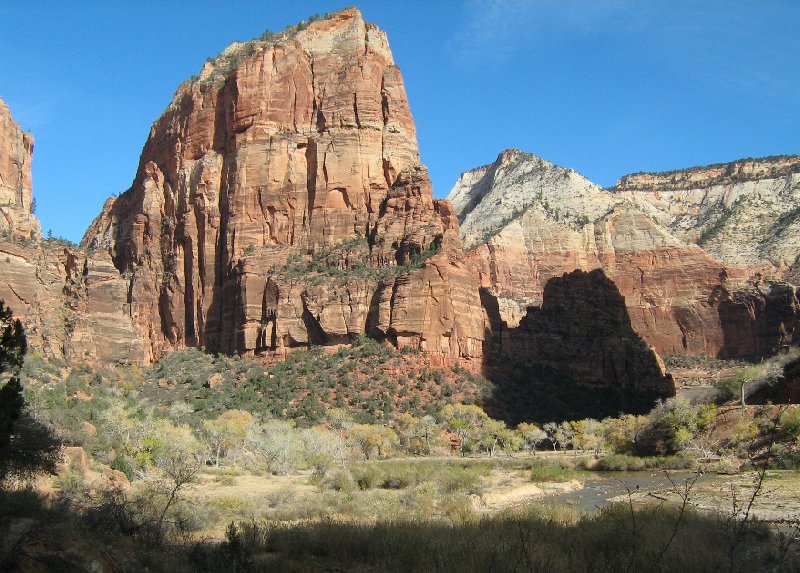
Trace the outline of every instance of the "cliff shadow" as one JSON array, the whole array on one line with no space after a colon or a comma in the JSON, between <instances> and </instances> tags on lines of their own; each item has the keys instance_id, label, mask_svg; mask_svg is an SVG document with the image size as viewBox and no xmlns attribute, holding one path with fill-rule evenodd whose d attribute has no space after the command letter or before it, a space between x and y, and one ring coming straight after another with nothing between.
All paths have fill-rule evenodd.
<instances>
[{"instance_id":1,"label":"cliff shadow","mask_svg":"<svg viewBox=\"0 0 800 573\"><path fill-rule=\"evenodd\" d=\"M632 328L624 299L614 283L599 269L591 272L576 271L552 279L545 285L542 307L530 307L517 326L510 328L502 318L498 298L486 289L480 291L481 302L490 326L485 330L483 374L494 387L483 404L491 415L513 424L525 421L544 422L615 416L625 413L647 413L658 400L675 394L673 378L662 371L656 354Z\"/></svg>"},{"instance_id":2,"label":"cliff shadow","mask_svg":"<svg viewBox=\"0 0 800 573\"><path fill-rule=\"evenodd\" d=\"M719 319L723 337L723 344L717 356L721 359L743 359L756 360L773 355L788 348L797 337L800 308L796 287L787 283L770 283L765 286L761 285L731 293L724 289L718 307Z\"/></svg>"}]
</instances>

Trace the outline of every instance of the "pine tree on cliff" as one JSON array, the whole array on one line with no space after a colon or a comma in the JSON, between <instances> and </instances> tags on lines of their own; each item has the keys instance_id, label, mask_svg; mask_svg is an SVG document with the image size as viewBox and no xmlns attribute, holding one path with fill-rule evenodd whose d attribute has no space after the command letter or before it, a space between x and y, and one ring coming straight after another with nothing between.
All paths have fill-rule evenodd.
<instances>
[{"instance_id":1,"label":"pine tree on cliff","mask_svg":"<svg viewBox=\"0 0 800 573\"><path fill-rule=\"evenodd\" d=\"M0 382L10 374L10 378L0 389L0 484L10 475L24 476L41 471L53 471L60 454L61 442L53 433L51 429L32 419L26 414L22 386L19 375L27 348L27 342L21 322L13 317L10 309L0 299Z\"/></svg>"}]
</instances>

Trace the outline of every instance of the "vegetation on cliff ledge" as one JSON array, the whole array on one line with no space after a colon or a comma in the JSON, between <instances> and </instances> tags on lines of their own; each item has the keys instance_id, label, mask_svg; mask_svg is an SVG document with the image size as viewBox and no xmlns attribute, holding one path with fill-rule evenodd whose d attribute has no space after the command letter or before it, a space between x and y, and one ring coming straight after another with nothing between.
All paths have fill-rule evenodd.
<instances>
[{"instance_id":1,"label":"vegetation on cliff ledge","mask_svg":"<svg viewBox=\"0 0 800 573\"><path fill-rule=\"evenodd\" d=\"M438 242L413 253L401 262L393 261L394 264L379 265L370 261L368 241L362 237L320 249L309 255L294 254L289 256L285 264L272 268L270 272L287 280L300 280L306 284L315 285L331 284L342 286L354 281L388 281L423 267L428 260L441 251Z\"/></svg>"}]
</instances>

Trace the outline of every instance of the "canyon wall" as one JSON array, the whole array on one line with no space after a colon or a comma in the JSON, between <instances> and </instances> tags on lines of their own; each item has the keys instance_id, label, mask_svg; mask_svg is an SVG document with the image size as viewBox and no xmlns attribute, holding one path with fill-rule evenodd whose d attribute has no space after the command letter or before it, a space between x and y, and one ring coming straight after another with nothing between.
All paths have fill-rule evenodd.
<instances>
[{"instance_id":1,"label":"canyon wall","mask_svg":"<svg viewBox=\"0 0 800 573\"><path fill-rule=\"evenodd\" d=\"M750 267L766 276L798 282L800 269L800 156L780 156L762 159L750 159L665 173L639 173L622 177L611 191L643 208L651 217L684 241L699 245L711 255L728 265L742 265Z\"/></svg>"},{"instance_id":2,"label":"canyon wall","mask_svg":"<svg viewBox=\"0 0 800 573\"><path fill-rule=\"evenodd\" d=\"M39 223L33 213L34 209L32 190L31 165L34 142L33 136L29 133L23 132L20 127L14 120L7 105L0 98L0 172L0 235L26 239L37 239L41 234Z\"/></svg>"},{"instance_id":3,"label":"canyon wall","mask_svg":"<svg viewBox=\"0 0 800 573\"><path fill-rule=\"evenodd\" d=\"M0 297L24 323L30 348L34 351L73 362L103 363L142 363L152 358L133 326L127 296L127 282L117 271L108 255L101 252L90 254L75 248L44 241L32 244L3 240L0 244Z\"/></svg>"},{"instance_id":4,"label":"canyon wall","mask_svg":"<svg viewBox=\"0 0 800 573\"><path fill-rule=\"evenodd\" d=\"M662 355L682 353L732 357L759 356L768 345L751 338L751 343L730 343L731 313L720 309L720 303L746 299L754 284L765 283L764 271L773 268L747 260L718 258L675 232L642 198L634 200L630 193L606 191L570 169L561 168L532 155L515 150L504 151L493 164L463 173L448 196L460 218L462 236L470 259L478 267L482 285L497 298L502 318L510 328L519 324L529 306L542 305L544 287L550 279L575 269L588 270L601 268L623 294L633 328ZM785 315L783 326L791 338L797 313L790 301L779 311ZM763 171L754 170L751 177L763 176ZM731 251L740 243L733 239ZM796 175L784 174L790 181Z\"/></svg>"},{"instance_id":5,"label":"canyon wall","mask_svg":"<svg viewBox=\"0 0 800 573\"><path fill-rule=\"evenodd\" d=\"M490 375L500 393L543 369L557 373L554 379L540 380L535 390L557 398L569 384L579 405L592 409L596 389L615 413L628 407L630 396L645 396L647 404L675 390L655 353L633 333L620 293L602 273L558 278L566 267L594 268L600 262L613 272L628 243L673 247L674 239L654 227L648 240L626 230L646 224L635 209L571 172L540 184L539 197L566 190L556 209L571 231L540 227L559 236L542 247L549 258L535 269L508 259L508 278L502 278L512 297L530 286L521 303L549 300L535 320L531 311L515 331L498 326L499 307L520 315L520 300L480 293L492 272L478 256L464 254L457 210L446 200L434 200L429 175L420 162L415 129L399 70L394 64L385 34L363 20L358 10L348 9L320 20L246 43L234 43L177 90L171 104L152 127L130 190L109 199L77 248L56 240L42 240L38 232L19 235L21 215L0 245L0 295L25 323L32 348L76 362L149 362L173 348L192 346L223 353L280 355L302 346L347 344L365 334L398 347L421 349L431 366L459 366ZM27 156L9 163L28 170L15 179L23 185L16 214L30 204L30 147ZM539 224L549 221L551 206L522 209ZM556 403L547 415L568 416L574 410ZM599 229L572 234L592 217ZM476 216L484 209L480 196L470 198ZM615 317L597 325L598 300L601 314Z\"/></svg>"},{"instance_id":6,"label":"canyon wall","mask_svg":"<svg viewBox=\"0 0 800 573\"><path fill-rule=\"evenodd\" d=\"M483 318L477 295L478 282L460 247L457 219L446 202L434 200L426 170L420 165L415 130L399 69L394 63L385 34L363 20L357 9L348 10L265 39L233 45L204 67L198 77L181 85L167 111L153 124L132 188L109 202L87 232L83 245L110 251L117 269L129 278L131 315L152 356L176 346L201 346L210 350L251 354L301 345L344 343L365 332L401 347L410 346L428 351L434 363L463 363L479 369L483 335Z\"/></svg>"},{"instance_id":7,"label":"canyon wall","mask_svg":"<svg viewBox=\"0 0 800 573\"><path fill-rule=\"evenodd\" d=\"M0 297L24 323L30 349L50 356L97 363L121 362L134 363L149 360L150 356L133 327L127 303L127 284L113 265L109 254L101 252L91 253L54 241L42 241L39 222L33 213L33 197L31 171L33 135L22 132L5 104L0 99Z\"/></svg>"},{"instance_id":8,"label":"canyon wall","mask_svg":"<svg viewBox=\"0 0 800 573\"><path fill-rule=\"evenodd\" d=\"M625 301L619 290L600 268L589 272L578 270L548 280L544 288L541 306L531 306L516 327L508 327L500 316L496 298L485 288L481 293L491 327L491 334L487 334L485 350L485 370L488 377L499 382L488 402L489 407L507 419L518 421L532 418L541 422L555 419L558 415L569 418L600 417L626 412L648 412L655 401L676 395L674 381L653 349L633 330Z\"/></svg>"},{"instance_id":9,"label":"canyon wall","mask_svg":"<svg viewBox=\"0 0 800 573\"><path fill-rule=\"evenodd\" d=\"M494 329L498 335L488 361L498 365L509 360L522 360L560 372L577 383L597 388L604 387L631 392L646 392L663 397L674 395L674 384L654 350L633 330L624 299L615 284L598 268L590 272L578 270L548 280L545 286L542 305L538 307L528 307L526 314L515 328L502 327ZM487 309L494 306L489 303Z\"/></svg>"}]
</instances>

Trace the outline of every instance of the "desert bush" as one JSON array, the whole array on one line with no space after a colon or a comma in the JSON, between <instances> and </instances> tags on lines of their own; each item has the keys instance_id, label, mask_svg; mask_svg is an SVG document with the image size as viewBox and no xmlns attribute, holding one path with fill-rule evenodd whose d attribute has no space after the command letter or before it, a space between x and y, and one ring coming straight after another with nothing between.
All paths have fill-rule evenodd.
<instances>
[{"instance_id":1,"label":"desert bush","mask_svg":"<svg viewBox=\"0 0 800 573\"><path fill-rule=\"evenodd\" d=\"M787 444L780 443L773 445L770 452L771 456L770 463L772 467L791 470L800 470L800 452L797 448Z\"/></svg>"},{"instance_id":2,"label":"desert bush","mask_svg":"<svg viewBox=\"0 0 800 573\"><path fill-rule=\"evenodd\" d=\"M777 429L784 437L796 439L800 438L800 408L793 408L782 413L778 420Z\"/></svg>"},{"instance_id":3,"label":"desert bush","mask_svg":"<svg viewBox=\"0 0 800 573\"><path fill-rule=\"evenodd\" d=\"M693 465L693 459L681 456L637 456L622 454L612 454L600 458L584 465L585 469L590 469L594 471L638 471L650 469L690 469Z\"/></svg>"},{"instance_id":4,"label":"desert bush","mask_svg":"<svg viewBox=\"0 0 800 573\"><path fill-rule=\"evenodd\" d=\"M733 544L735 534L723 518L690 512L679 514L677 509L664 506L631 507L626 504L611 506L595 514L577 514L557 508L532 509L522 512L510 512L477 520L468 509L468 500L459 496L445 509L449 520L370 522L326 520L296 523L267 523L249 524L260 529L252 538L260 540L250 550L254 555L268 546L272 552L272 564L278 569L290 567L300 571L313 560L325 560L344 570L382 571L459 571L463 572L502 571L594 572L599 571L718 571L730 562L734 571L769 570L790 571L798 564L795 557L780 562L759 525L749 526L741 532L747 543ZM733 546L733 561L729 555Z\"/></svg>"},{"instance_id":5,"label":"desert bush","mask_svg":"<svg viewBox=\"0 0 800 573\"><path fill-rule=\"evenodd\" d=\"M536 463L530 470L530 480L533 482L563 482L570 481L580 476L579 472L574 468L566 464L546 463Z\"/></svg>"},{"instance_id":6,"label":"desert bush","mask_svg":"<svg viewBox=\"0 0 800 573\"><path fill-rule=\"evenodd\" d=\"M353 491L357 486L362 489L367 489L370 487L375 487L375 483L369 480L363 480L363 473L360 477L363 481L356 482L350 472L344 469L338 469L323 478L319 483L322 487L327 487L335 491L349 493Z\"/></svg>"},{"instance_id":7,"label":"desert bush","mask_svg":"<svg viewBox=\"0 0 800 573\"><path fill-rule=\"evenodd\" d=\"M380 487L384 480L383 474L373 465L365 465L363 466L356 466L352 472L354 481L358 486L362 490L370 489Z\"/></svg>"},{"instance_id":8,"label":"desert bush","mask_svg":"<svg viewBox=\"0 0 800 573\"><path fill-rule=\"evenodd\" d=\"M122 452L117 452L115 456L111 461L109 465L111 468L120 471L125 474L128 479L131 480L133 479L133 468Z\"/></svg>"},{"instance_id":9,"label":"desert bush","mask_svg":"<svg viewBox=\"0 0 800 573\"><path fill-rule=\"evenodd\" d=\"M482 478L491 471L491 464L470 462L460 463L453 463L437 461L412 461L390 460L377 462L364 462L354 465L351 470L354 480L362 490L378 488L389 489L404 489L416 487L426 484L443 494L450 494L458 492L480 493Z\"/></svg>"}]
</instances>

